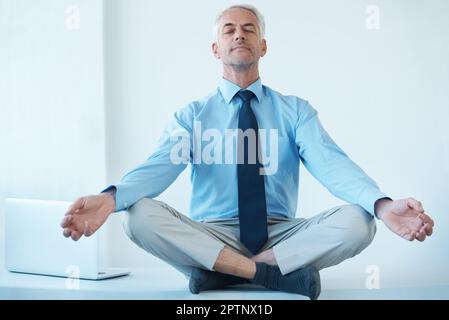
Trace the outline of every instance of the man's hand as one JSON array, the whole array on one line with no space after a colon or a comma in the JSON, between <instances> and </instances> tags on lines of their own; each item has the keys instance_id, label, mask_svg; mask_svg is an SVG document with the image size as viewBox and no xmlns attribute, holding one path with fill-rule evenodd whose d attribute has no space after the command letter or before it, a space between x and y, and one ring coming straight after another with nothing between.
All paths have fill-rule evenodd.
<instances>
[{"instance_id":1,"label":"man's hand","mask_svg":"<svg viewBox=\"0 0 449 320\"><path fill-rule=\"evenodd\" d=\"M412 241L416 239L420 241L424 241L426 237L431 235L433 231L434 222L425 212L422 203L413 198L407 198L393 201L389 199L381 199L376 202L375 210L378 216L390 230L407 240Z\"/></svg>"},{"instance_id":2,"label":"man's hand","mask_svg":"<svg viewBox=\"0 0 449 320\"><path fill-rule=\"evenodd\" d=\"M115 201L113 196L109 193L103 193L99 195L91 195L79 198L69 207L61 223L61 227L64 228L63 233L64 237L70 237L75 241L79 240L82 235L90 236L96 232L104 223L108 217L115 209Z\"/></svg>"}]
</instances>

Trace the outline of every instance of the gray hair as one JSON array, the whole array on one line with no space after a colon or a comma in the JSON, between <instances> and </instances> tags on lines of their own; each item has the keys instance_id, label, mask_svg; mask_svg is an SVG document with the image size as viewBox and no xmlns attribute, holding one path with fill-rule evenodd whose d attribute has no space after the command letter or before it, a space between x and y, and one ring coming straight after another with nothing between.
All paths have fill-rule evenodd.
<instances>
[{"instance_id":1,"label":"gray hair","mask_svg":"<svg viewBox=\"0 0 449 320\"><path fill-rule=\"evenodd\" d=\"M220 20L226 11L237 8L244 9L249 11L255 15L257 19L259 32L259 36L260 40L264 39L265 35L265 20L263 15L259 12L257 8L251 5L242 4L240 5L233 5L227 8L220 13L216 18L213 30L214 36L215 37L217 37Z\"/></svg>"}]
</instances>

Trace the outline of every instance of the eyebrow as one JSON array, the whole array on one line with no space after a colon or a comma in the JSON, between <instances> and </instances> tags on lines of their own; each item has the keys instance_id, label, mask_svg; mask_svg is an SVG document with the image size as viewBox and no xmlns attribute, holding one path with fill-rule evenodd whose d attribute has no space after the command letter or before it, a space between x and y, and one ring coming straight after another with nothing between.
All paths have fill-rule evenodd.
<instances>
[{"instance_id":1,"label":"eyebrow","mask_svg":"<svg viewBox=\"0 0 449 320\"><path fill-rule=\"evenodd\" d=\"M223 29L227 27L235 27L235 24L231 23L226 23L223 27ZM255 28L255 25L252 23L247 23L242 26L244 27L248 27L250 26Z\"/></svg>"}]
</instances>

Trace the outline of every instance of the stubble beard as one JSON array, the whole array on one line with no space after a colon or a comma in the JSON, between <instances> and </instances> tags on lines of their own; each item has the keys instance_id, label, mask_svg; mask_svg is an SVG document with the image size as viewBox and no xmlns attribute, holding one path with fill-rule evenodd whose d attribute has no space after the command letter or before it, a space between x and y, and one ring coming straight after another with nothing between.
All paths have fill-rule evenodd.
<instances>
[{"instance_id":1,"label":"stubble beard","mask_svg":"<svg viewBox=\"0 0 449 320\"><path fill-rule=\"evenodd\" d=\"M230 62L226 64L226 65L236 71L240 72L249 70L252 67L258 62L256 61L252 61L248 62L236 62L238 63Z\"/></svg>"}]
</instances>

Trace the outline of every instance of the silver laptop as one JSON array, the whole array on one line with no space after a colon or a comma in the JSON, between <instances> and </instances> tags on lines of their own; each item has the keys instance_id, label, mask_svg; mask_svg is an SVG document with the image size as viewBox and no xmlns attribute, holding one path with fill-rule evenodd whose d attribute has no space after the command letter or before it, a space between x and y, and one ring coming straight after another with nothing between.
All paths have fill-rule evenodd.
<instances>
[{"instance_id":1,"label":"silver laptop","mask_svg":"<svg viewBox=\"0 0 449 320\"><path fill-rule=\"evenodd\" d=\"M6 269L13 272L17 272L75 278L97 280L128 275L126 271L114 269L99 269L99 243L98 232L90 237L83 237L77 241L64 237L60 225L66 211L71 203L62 201L50 201L7 198L5 202L5 261Z\"/></svg>"}]
</instances>

